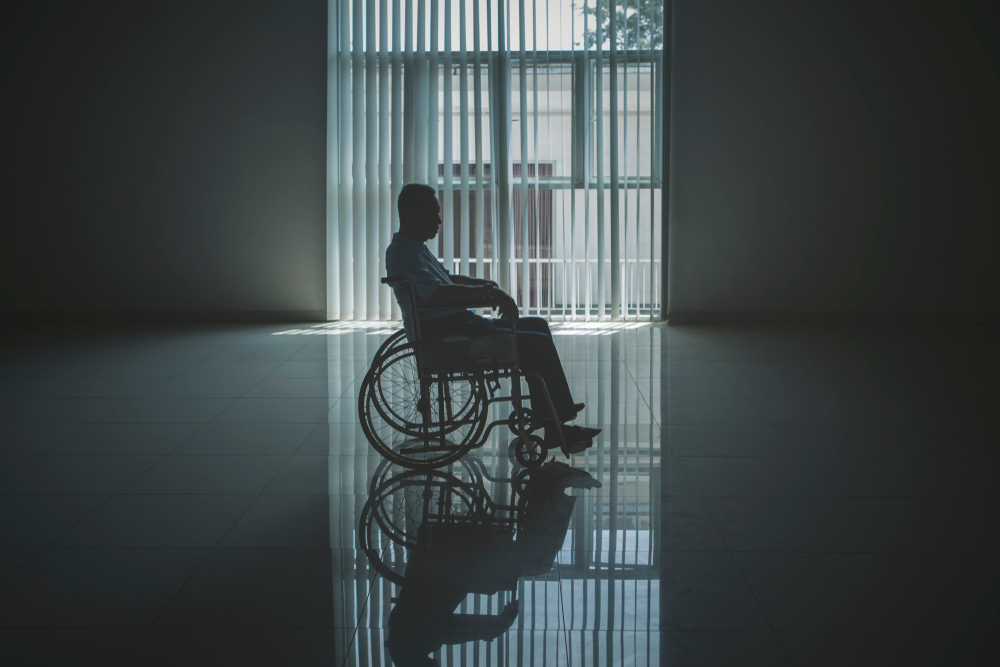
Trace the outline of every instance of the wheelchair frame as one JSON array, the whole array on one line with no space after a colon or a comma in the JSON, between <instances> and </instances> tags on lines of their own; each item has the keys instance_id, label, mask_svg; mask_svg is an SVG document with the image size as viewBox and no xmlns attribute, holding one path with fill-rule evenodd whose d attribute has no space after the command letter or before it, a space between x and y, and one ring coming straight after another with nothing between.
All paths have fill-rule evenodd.
<instances>
[{"instance_id":1,"label":"wheelchair frame","mask_svg":"<svg viewBox=\"0 0 1000 667\"><path fill-rule=\"evenodd\" d=\"M455 527L513 536L523 507L522 493L525 476L530 474L530 469L522 468L512 478L491 477L482 461L475 457L460 460L461 471L468 479L460 479L455 473L438 470L408 470L390 476L392 461L384 460L376 470L370 485L369 496L361 512L358 535L361 547L375 571L397 585L403 585L406 577L385 564L384 559L387 542L380 553L375 544L374 532L377 528L390 542L404 548L428 548L435 538L434 532L442 528ZM419 491L421 518L415 538L399 528L399 516L387 521L387 513L383 506L388 499L409 486ZM483 482L484 478L496 483L510 484L510 504L497 504L487 491ZM466 514L453 514L452 498L460 498L471 510ZM406 504L404 499L396 498L396 502L401 506ZM436 497L432 489L437 489L441 494ZM405 524L410 517L403 517Z\"/></svg>"},{"instance_id":2,"label":"wheelchair frame","mask_svg":"<svg viewBox=\"0 0 1000 667\"><path fill-rule=\"evenodd\" d=\"M457 460L468 452L485 444L494 428L506 425L515 436L509 447L509 455L518 463L527 468L539 465L547 456L548 446L534 431L543 426L555 426L556 445L562 448L564 444L559 421L543 377L533 373L525 373L520 369L517 342L517 312L511 315L511 335L471 337L461 336L426 341L421 338L420 313L433 311L497 306L494 301L457 304L441 307L419 308L415 288L404 276L392 276L381 279L382 284L405 283L410 295L414 340L408 340L405 329L396 332L379 348L363 381L358 406L362 428L371 445L384 457L402 466L417 470L439 467ZM415 406L421 417L420 422L406 420L390 410L379 380L386 369L404 355L412 354L416 363L420 397ZM533 417L530 409L524 407L520 379L530 377L538 380L550 417ZM450 387L460 377L472 386L472 409L468 415L452 415ZM471 349L473 341L508 342L510 354L502 360L496 355L477 358L462 351L463 344ZM375 431L373 409L395 430L410 437L397 447L384 441ZM510 417L487 422L491 406L508 400L513 405ZM443 415L436 423L432 420L431 385L437 386L438 415ZM435 369L430 361L436 356L449 358L453 370ZM464 426L471 429L461 443L450 442L448 436ZM511 396L497 395L502 380L511 380Z\"/></svg>"}]
</instances>

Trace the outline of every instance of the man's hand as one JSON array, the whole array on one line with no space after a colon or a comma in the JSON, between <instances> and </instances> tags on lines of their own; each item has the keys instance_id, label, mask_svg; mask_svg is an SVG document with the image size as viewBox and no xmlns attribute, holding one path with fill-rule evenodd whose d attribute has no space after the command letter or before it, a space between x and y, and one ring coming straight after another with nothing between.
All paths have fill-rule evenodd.
<instances>
[{"instance_id":1,"label":"man's hand","mask_svg":"<svg viewBox=\"0 0 1000 667\"><path fill-rule=\"evenodd\" d=\"M451 275L452 283L459 285L463 285L473 287L484 287L489 286L495 289L499 289L499 286L495 281L482 279L473 278L458 274Z\"/></svg>"},{"instance_id":2,"label":"man's hand","mask_svg":"<svg viewBox=\"0 0 1000 667\"><path fill-rule=\"evenodd\" d=\"M508 603L497 617L501 624L509 628L516 619L519 611L519 604L518 600L513 600L512 602Z\"/></svg>"},{"instance_id":3,"label":"man's hand","mask_svg":"<svg viewBox=\"0 0 1000 667\"><path fill-rule=\"evenodd\" d=\"M519 311L515 301L511 296L499 289L493 289L492 294L494 299L497 303L497 308L501 319L511 319L517 316Z\"/></svg>"}]
</instances>

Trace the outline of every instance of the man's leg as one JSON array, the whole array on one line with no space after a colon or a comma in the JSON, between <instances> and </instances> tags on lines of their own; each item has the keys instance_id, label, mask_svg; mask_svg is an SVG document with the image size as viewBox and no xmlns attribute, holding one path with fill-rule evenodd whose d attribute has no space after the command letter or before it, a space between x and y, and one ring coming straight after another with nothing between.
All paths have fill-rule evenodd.
<instances>
[{"instance_id":1,"label":"man's leg","mask_svg":"<svg viewBox=\"0 0 1000 667\"><path fill-rule=\"evenodd\" d=\"M551 332L547 321L540 317L526 317L518 319L518 344L521 370L542 376L561 423L576 418L578 408L573 401L570 389L557 352L551 337ZM542 385L537 379L528 377L530 393L536 398L532 401L532 407L537 415L544 417L549 415L548 406L543 398ZM495 328L510 331L510 321L500 319L494 319L489 322Z\"/></svg>"},{"instance_id":2,"label":"man's leg","mask_svg":"<svg viewBox=\"0 0 1000 667\"><path fill-rule=\"evenodd\" d=\"M531 407L536 416L543 419L551 416L548 403L543 396L547 389L560 424L573 420L582 406L574 404L570 389L547 323L543 318L529 317L518 320L518 346L519 366L522 371L536 376L526 378L532 398ZM476 336L510 333L510 322L503 320L487 320L471 313L429 322L421 326L426 338L442 337L451 334ZM601 431L575 426L561 426L565 454L569 455L579 443L587 443ZM554 435L546 429L546 440Z\"/></svg>"},{"instance_id":3,"label":"man's leg","mask_svg":"<svg viewBox=\"0 0 1000 667\"><path fill-rule=\"evenodd\" d=\"M518 319L518 331L541 333L551 337L551 332L548 323L544 318L538 317L524 317ZM498 326L506 328L510 328L509 321L495 319L491 321L494 326Z\"/></svg>"}]
</instances>

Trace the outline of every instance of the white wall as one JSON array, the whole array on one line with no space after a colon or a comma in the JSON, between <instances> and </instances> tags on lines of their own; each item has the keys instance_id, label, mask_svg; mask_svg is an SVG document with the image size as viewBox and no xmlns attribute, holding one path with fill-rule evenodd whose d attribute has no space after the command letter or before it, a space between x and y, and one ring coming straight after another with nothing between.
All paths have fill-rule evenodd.
<instances>
[{"instance_id":1,"label":"white wall","mask_svg":"<svg viewBox=\"0 0 1000 667\"><path fill-rule=\"evenodd\" d=\"M167 2L23 2L7 5L0 20L6 35L0 95L0 215L0 318L19 319L63 313L71 317L138 316L140 312L192 316L278 317L287 316L325 318L326 0L173 1Z\"/></svg>"},{"instance_id":2,"label":"white wall","mask_svg":"<svg viewBox=\"0 0 1000 667\"><path fill-rule=\"evenodd\" d=\"M669 275L669 311L672 320L802 315L816 317L923 311L981 314L1000 309L1000 240L997 226L1000 147L1000 107L996 75L975 32L957 4L918 0L906 3L808 0L675 0Z\"/></svg>"}]
</instances>

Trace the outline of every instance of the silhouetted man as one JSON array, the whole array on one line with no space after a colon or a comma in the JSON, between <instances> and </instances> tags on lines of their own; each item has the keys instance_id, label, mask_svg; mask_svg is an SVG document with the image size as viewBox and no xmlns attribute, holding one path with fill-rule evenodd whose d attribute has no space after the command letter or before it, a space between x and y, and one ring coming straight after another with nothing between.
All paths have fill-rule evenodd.
<instances>
[{"instance_id":1,"label":"silhouetted man","mask_svg":"<svg viewBox=\"0 0 1000 667\"><path fill-rule=\"evenodd\" d=\"M518 309L513 298L501 290L495 282L450 274L424 244L436 236L442 223L440 206L435 189L423 184L408 184L402 188L398 200L400 226L385 254L388 276L404 276L413 285L420 307L438 307L471 303L496 303L501 319L488 320L468 310L460 308L430 311L420 314L421 339L443 338L450 335L467 336L511 335L510 323L503 320L517 316ZM517 342L520 368L527 373L535 373L543 378L562 428L564 442L563 453L567 456L587 448L601 429L565 425L583 409L584 404L575 404L547 323L542 317L524 317L517 321ZM407 335L413 340L413 308L405 283L395 283L393 289L402 311ZM532 398L532 410L540 418L550 417L548 407L543 399L541 383L529 376L527 380ZM546 444L557 442L550 428L546 430Z\"/></svg>"}]
</instances>

